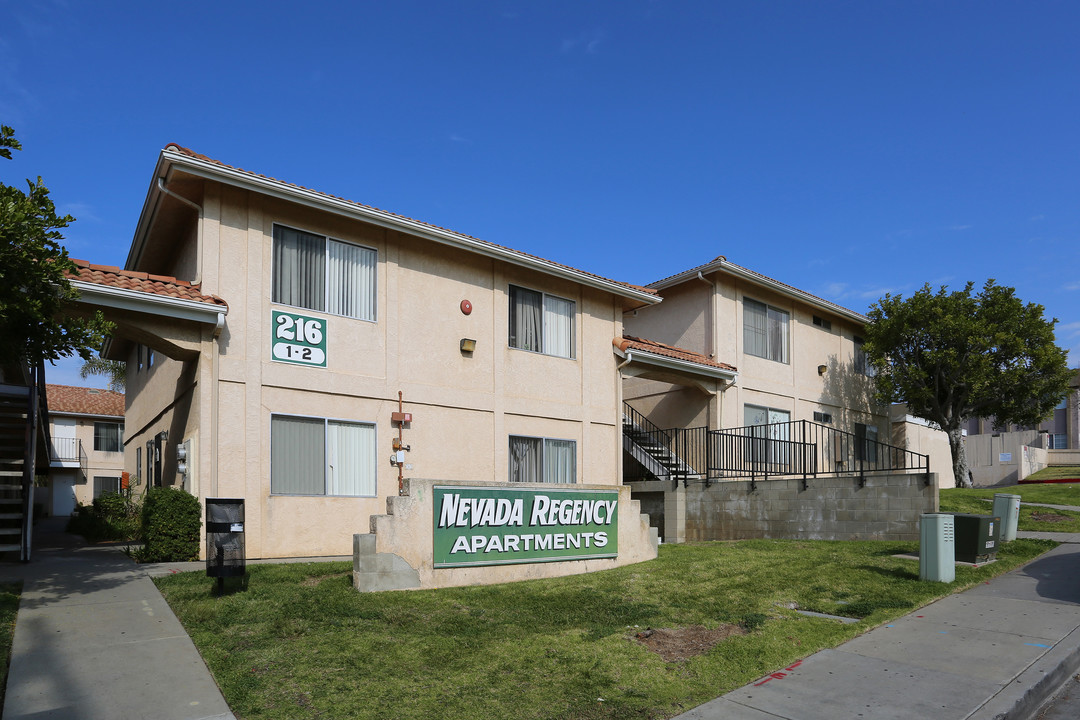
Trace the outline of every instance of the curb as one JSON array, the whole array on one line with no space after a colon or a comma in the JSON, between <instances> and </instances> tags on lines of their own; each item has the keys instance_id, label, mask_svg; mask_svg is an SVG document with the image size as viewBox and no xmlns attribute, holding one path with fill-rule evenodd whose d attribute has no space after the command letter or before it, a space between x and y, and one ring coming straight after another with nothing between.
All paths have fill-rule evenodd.
<instances>
[{"instance_id":1,"label":"curb","mask_svg":"<svg viewBox=\"0 0 1080 720\"><path fill-rule=\"evenodd\" d=\"M1006 686L964 720L1027 720L1080 669L1080 628L1076 628L1046 653L1018 675Z\"/></svg>"}]
</instances>

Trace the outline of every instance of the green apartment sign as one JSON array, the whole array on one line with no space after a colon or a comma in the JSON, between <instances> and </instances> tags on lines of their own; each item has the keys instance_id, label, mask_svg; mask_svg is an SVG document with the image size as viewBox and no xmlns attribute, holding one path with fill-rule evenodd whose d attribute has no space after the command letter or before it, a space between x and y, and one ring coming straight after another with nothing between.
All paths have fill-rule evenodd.
<instances>
[{"instance_id":1,"label":"green apartment sign","mask_svg":"<svg viewBox=\"0 0 1080 720\"><path fill-rule=\"evenodd\" d=\"M435 568L441 568L562 561L618 557L618 491L524 489L497 487L434 486L433 491L433 556Z\"/></svg>"},{"instance_id":2,"label":"green apartment sign","mask_svg":"<svg viewBox=\"0 0 1080 720\"><path fill-rule=\"evenodd\" d=\"M272 355L274 360L290 363L319 367L326 367L326 328L324 320L296 313L276 311L272 312Z\"/></svg>"}]
</instances>

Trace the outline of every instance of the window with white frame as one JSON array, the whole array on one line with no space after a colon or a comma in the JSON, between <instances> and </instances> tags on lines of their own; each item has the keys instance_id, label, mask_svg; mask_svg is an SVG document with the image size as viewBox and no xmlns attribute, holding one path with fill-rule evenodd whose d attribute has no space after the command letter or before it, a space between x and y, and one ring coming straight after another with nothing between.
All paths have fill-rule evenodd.
<instances>
[{"instance_id":1,"label":"window with white frame","mask_svg":"<svg viewBox=\"0 0 1080 720\"><path fill-rule=\"evenodd\" d=\"M509 290L509 346L514 348L567 358L575 358L574 333L575 302L537 291L510 285Z\"/></svg>"},{"instance_id":2,"label":"window with white frame","mask_svg":"<svg viewBox=\"0 0 1080 720\"><path fill-rule=\"evenodd\" d=\"M273 239L273 263L272 302L369 321L375 321L375 288L377 252L373 249L282 226L275 224Z\"/></svg>"},{"instance_id":3,"label":"window with white frame","mask_svg":"<svg viewBox=\"0 0 1080 720\"><path fill-rule=\"evenodd\" d=\"M93 499L101 497L104 493L110 493L119 494L121 487L121 478L109 476L94 476L93 481Z\"/></svg>"},{"instance_id":4,"label":"window with white frame","mask_svg":"<svg viewBox=\"0 0 1080 720\"><path fill-rule=\"evenodd\" d=\"M509 436L509 482L555 483L570 484L576 483L576 441L535 437L517 436Z\"/></svg>"},{"instance_id":5,"label":"window with white frame","mask_svg":"<svg viewBox=\"0 0 1080 720\"><path fill-rule=\"evenodd\" d=\"M94 422L94 450L100 452L119 452L122 448L123 425L119 423L105 422Z\"/></svg>"},{"instance_id":6,"label":"window with white frame","mask_svg":"<svg viewBox=\"0 0 1080 720\"><path fill-rule=\"evenodd\" d=\"M858 336L853 336L854 350L853 358L854 372L870 377L875 375L873 366L868 360L864 348L864 341L862 337Z\"/></svg>"},{"instance_id":7,"label":"window with white frame","mask_svg":"<svg viewBox=\"0 0 1080 720\"><path fill-rule=\"evenodd\" d=\"M371 497L376 495L377 466L376 459L376 433L374 424L296 416L272 415L271 420L271 493L296 495L362 496Z\"/></svg>"},{"instance_id":8,"label":"window with white frame","mask_svg":"<svg viewBox=\"0 0 1080 720\"><path fill-rule=\"evenodd\" d=\"M744 329L744 347L747 354L783 363L789 363L789 324L790 316L788 312L749 298L743 298Z\"/></svg>"}]
</instances>

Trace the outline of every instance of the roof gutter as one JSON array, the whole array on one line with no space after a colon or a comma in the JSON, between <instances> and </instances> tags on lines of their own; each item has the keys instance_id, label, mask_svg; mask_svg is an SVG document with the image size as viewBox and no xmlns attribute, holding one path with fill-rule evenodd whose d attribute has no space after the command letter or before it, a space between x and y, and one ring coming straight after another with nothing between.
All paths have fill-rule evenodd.
<instances>
[{"instance_id":1,"label":"roof gutter","mask_svg":"<svg viewBox=\"0 0 1080 720\"><path fill-rule=\"evenodd\" d=\"M738 372L717 368L713 368L702 365L639 350L629 350L623 351L616 348L615 352L626 359L618 365L618 370L634 362L673 371L720 380L728 384L734 384L738 377Z\"/></svg>"},{"instance_id":2,"label":"roof gutter","mask_svg":"<svg viewBox=\"0 0 1080 720\"><path fill-rule=\"evenodd\" d=\"M370 223L385 228L402 231L438 243L454 247L569 280L647 305L658 304L663 299L654 294L630 288L616 282L595 276L447 230L328 195L186 155L166 148L162 151L157 173L158 177L162 176L163 166L178 167L195 176L220 181L255 192ZM142 223L140 215L140 223L128 259L128 269L140 258L149 223ZM144 214L151 201L149 195L144 208Z\"/></svg>"},{"instance_id":3,"label":"roof gutter","mask_svg":"<svg viewBox=\"0 0 1080 720\"><path fill-rule=\"evenodd\" d=\"M215 325L216 332L222 325L229 308L197 301L181 299L133 290L105 286L80 280L71 280L71 285L79 291L82 300L104 307L141 312L160 316Z\"/></svg>"}]
</instances>

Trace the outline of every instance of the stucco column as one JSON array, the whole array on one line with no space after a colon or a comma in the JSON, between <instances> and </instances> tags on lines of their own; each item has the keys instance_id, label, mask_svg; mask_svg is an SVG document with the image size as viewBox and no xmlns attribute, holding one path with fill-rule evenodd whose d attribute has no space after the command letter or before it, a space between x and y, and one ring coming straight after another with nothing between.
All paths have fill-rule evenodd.
<instances>
[{"instance_id":1,"label":"stucco column","mask_svg":"<svg viewBox=\"0 0 1080 720\"><path fill-rule=\"evenodd\" d=\"M664 535L663 542L668 543L682 543L686 541L686 488L680 483L675 490L664 493Z\"/></svg>"}]
</instances>

